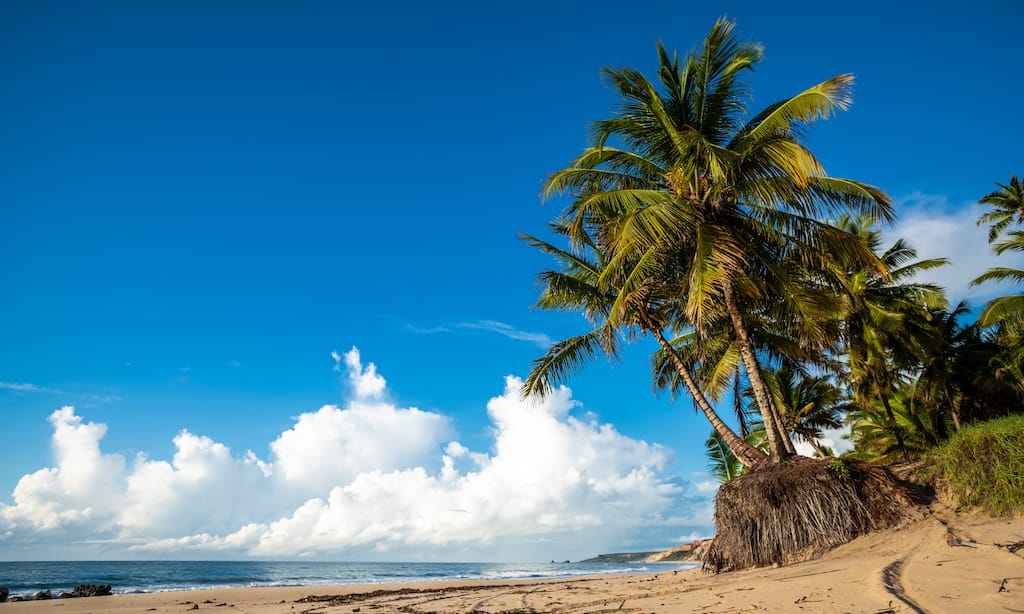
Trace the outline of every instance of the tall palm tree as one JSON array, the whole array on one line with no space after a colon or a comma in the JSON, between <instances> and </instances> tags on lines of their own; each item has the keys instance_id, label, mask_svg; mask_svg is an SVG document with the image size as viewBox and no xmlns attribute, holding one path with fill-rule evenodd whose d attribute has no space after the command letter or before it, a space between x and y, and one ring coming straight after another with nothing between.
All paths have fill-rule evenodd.
<instances>
[{"instance_id":1,"label":"tall palm tree","mask_svg":"<svg viewBox=\"0 0 1024 614\"><path fill-rule=\"evenodd\" d=\"M682 61L658 45L659 67L657 86L633 68L605 69L604 74L624 100L616 116L595 124L596 142L566 168L549 177L543 195L569 194L573 200L560 219L575 242L590 232L607 247L608 262L598 281L598 287L618 287L627 296L659 274L686 280L678 314L702 336L728 325L766 428L772 461L791 455L794 449L761 373L760 350L751 331L752 312L779 294L787 274L776 265L793 253L808 267L822 266L836 252L867 266L881 267L874 255L845 233L819 220L850 211L887 219L892 215L889 199L880 191L860 182L828 176L817 159L800 141L804 131L814 120L827 117L849 106L852 75L839 75L746 117L748 91L740 76L762 59L760 45L736 42L733 23L722 18L714 26L701 47ZM614 308L609 315L612 322L626 313ZM665 254L680 256L671 263Z\"/></svg>"},{"instance_id":2,"label":"tall palm tree","mask_svg":"<svg viewBox=\"0 0 1024 614\"><path fill-rule=\"evenodd\" d=\"M834 297L823 297L820 286L798 298L787 292L789 296L748 312L750 328L762 361L767 364L782 363L781 369L766 369L763 374L785 430L791 436L799 440L817 437L821 428L839 427L838 419L818 423L834 413L828 407L838 399L838 390L824 376L814 377L807 372L827 373L836 361L829 351L834 344L818 347L808 339L808 328L831 341L837 337L838 328L835 324L840 305ZM728 328L717 329L710 336L701 336L692 328L678 332L668 343L692 368L695 377L709 398L719 403L730 393L742 437L760 428L762 443L766 435L762 421L754 417L759 412L751 388L742 374L742 364L734 333ZM677 394L684 387L667 353L660 349L654 356L655 387ZM790 309L799 309L800 318L786 317ZM817 395L817 401L811 404L809 397ZM799 326L785 326L794 321Z\"/></svg>"},{"instance_id":3,"label":"tall palm tree","mask_svg":"<svg viewBox=\"0 0 1024 614\"><path fill-rule=\"evenodd\" d=\"M532 246L555 257L562 269L545 271L539 274L544 286L537 306L546 309L581 311L594 326L590 332L555 343L544 355L536 360L522 390L524 396L543 395L554 385L600 352L612 357L619 354L621 342L645 334L652 335L669 355L676 373L699 408L712 425L722 444L730 449L730 454L744 465L751 466L764 460L765 454L739 437L718 415L692 376L687 362L669 345L663 330L665 313L651 287L638 289L630 301L620 301L621 291L615 288L600 288L597 283L606 264L606 258L600 245L588 235L578 236L578 249L572 253L530 235L521 235ZM614 306L621 303L626 313L614 320L609 317ZM567 235L568 228L554 223L551 228L556 234Z\"/></svg>"},{"instance_id":4,"label":"tall palm tree","mask_svg":"<svg viewBox=\"0 0 1024 614\"><path fill-rule=\"evenodd\" d=\"M989 242L993 243L1003 232L1007 228L1013 224L1024 225L1024 185L1017 176L1013 174L1008 185L997 183L1000 189L989 193L978 202L984 205L990 205L994 210L984 213L978 220L978 225L990 224L989 233Z\"/></svg>"},{"instance_id":5,"label":"tall palm tree","mask_svg":"<svg viewBox=\"0 0 1024 614\"><path fill-rule=\"evenodd\" d=\"M909 454L890 401L905 372L919 364L923 352L922 347L936 336L930 309L945 309L946 301L942 288L932 284L912 281L919 273L948 264L945 258L916 260L916 251L900 238L879 256L885 268L883 272L838 259L831 279L837 292L846 303L842 345L845 352L855 400L859 405L867 405L877 400L883 407L899 449L905 457ZM881 235L870 218L841 218L838 224L860 239L866 247L874 251L880 251Z\"/></svg>"},{"instance_id":6,"label":"tall palm tree","mask_svg":"<svg viewBox=\"0 0 1024 614\"><path fill-rule=\"evenodd\" d=\"M839 429L843 423L840 409L842 392L827 376L801 373L790 366L784 366L779 369L765 371L766 381L777 405L781 410L783 422L788 433L797 440L808 443L819 457L831 456L832 452L817 441L823 434L823 429ZM724 483L741 474L743 469L717 433L713 431L705 443L708 470L715 478ZM744 441L756 447L766 446L766 434L763 424L756 418L757 410L751 407L754 392L749 387L733 392L740 403L737 413L744 418L747 426Z\"/></svg>"}]
</instances>

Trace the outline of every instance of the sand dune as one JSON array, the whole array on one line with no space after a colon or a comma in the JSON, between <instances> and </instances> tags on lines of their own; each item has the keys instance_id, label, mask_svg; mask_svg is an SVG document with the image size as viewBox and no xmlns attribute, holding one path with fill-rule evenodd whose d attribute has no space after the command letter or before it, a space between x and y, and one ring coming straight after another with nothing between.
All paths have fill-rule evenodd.
<instances>
[{"instance_id":1,"label":"sand dune","mask_svg":"<svg viewBox=\"0 0 1024 614\"><path fill-rule=\"evenodd\" d=\"M610 613L641 612L696 612L709 613L751 611L784 612L914 613L929 612L1024 612L1024 519L999 519L954 513L942 507L906 527L862 537L816 560L779 568L710 575L697 571L590 577L568 580L488 582L440 582L399 585L229 589L0 604L0 614L175 613L210 609L219 614L242 612L249 614L289 613L318 614L407 612L482 613L543 612Z\"/></svg>"}]
</instances>

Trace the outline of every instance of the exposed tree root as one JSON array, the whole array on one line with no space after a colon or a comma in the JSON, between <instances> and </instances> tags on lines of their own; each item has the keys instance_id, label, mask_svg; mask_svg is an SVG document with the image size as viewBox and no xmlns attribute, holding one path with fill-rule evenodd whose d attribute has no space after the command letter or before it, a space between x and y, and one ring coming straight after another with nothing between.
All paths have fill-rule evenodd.
<instances>
[{"instance_id":1,"label":"exposed tree root","mask_svg":"<svg viewBox=\"0 0 1024 614\"><path fill-rule=\"evenodd\" d=\"M889 470L881 466L859 461L796 457L776 464L764 464L725 484L718 491L715 508L716 536L704 560L704 569L718 572L761 566L784 564L810 559L866 533L893 526L917 512L911 497Z\"/></svg>"}]
</instances>

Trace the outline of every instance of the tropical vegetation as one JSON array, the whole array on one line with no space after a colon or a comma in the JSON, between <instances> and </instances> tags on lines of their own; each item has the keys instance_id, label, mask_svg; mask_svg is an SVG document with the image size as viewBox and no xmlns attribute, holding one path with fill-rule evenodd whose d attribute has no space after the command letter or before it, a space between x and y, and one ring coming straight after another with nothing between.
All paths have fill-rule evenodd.
<instances>
[{"instance_id":1,"label":"tropical vegetation","mask_svg":"<svg viewBox=\"0 0 1024 614\"><path fill-rule=\"evenodd\" d=\"M579 311L595 326L590 332L557 343L535 362L523 394L542 394L599 354L616 357L625 344L647 336L657 342L653 373L656 386L690 396L712 424L719 444L745 466L792 456L795 440L816 448L822 428L834 428L841 414L849 417L861 457L903 461L971 421L999 414L984 403L995 395L1010 414L1020 409L1021 336L1024 294L999 297L985 306L977 323L964 323L969 307L948 308L943 288L919 281L922 273L945 264L945 259L921 259L903 238L882 249L880 225L892 218L891 200L880 190L860 181L829 176L802 139L813 122L845 109L851 102L852 75L841 74L754 113L747 112L751 96L742 76L762 59L761 45L736 41L731 21L717 21L701 47L682 59L658 44L658 74L654 82L632 68L605 68L604 75L623 101L615 116L595 123L593 143L566 168L551 174L541 191L544 197L568 196L568 205L550 225L565 247L527 235L530 244L554 256L560 268L543 272L540 308ZM990 208L978 222L988 225L996 253L1024 251L1024 192L1017 176L979 201ZM830 386L827 402L815 404L815 417L828 416L826 423L809 424L806 405L786 395ZM975 281L1024 282L1024 271L1003 266L986 272ZM731 391L738 409L730 425L716 410ZM760 446L746 441L755 430L762 433Z\"/></svg>"},{"instance_id":2,"label":"tropical vegetation","mask_svg":"<svg viewBox=\"0 0 1024 614\"><path fill-rule=\"evenodd\" d=\"M747 116L748 90L741 76L762 59L760 45L736 42L731 21L719 20L701 48L683 60L658 45L659 69L657 85L634 69L605 69L605 75L624 100L618 115L595 124L595 142L566 168L553 174L544 185L544 196L567 195L571 203L551 226L569 241L567 253L601 265L593 271L593 287L609 303L600 307L600 334L556 344L536 362L523 393L540 394L591 357L598 346L611 355L617 350L613 339L631 339L642 333L657 338L664 362L672 367L671 385L680 381L696 400L715 392L715 381L701 381L701 373L716 379L742 376L752 391L765 433L770 463L794 455L795 449L763 373L764 362L778 355L809 361L828 347L828 314L836 312L824 289L803 282L834 267L837 256L860 267L883 269L884 265L868 247L825 219L829 215L855 214L891 218L890 199L879 190L856 180L830 177L801 139L809 124L848 107L853 76L839 75ZM542 308L581 310L593 319L595 304L567 291L566 276L577 275L581 263L563 260L563 270L543 273ZM736 437L726 438L738 458L747 455ZM553 247L530 238L536 246L551 252Z\"/></svg>"},{"instance_id":3,"label":"tropical vegetation","mask_svg":"<svg viewBox=\"0 0 1024 614\"><path fill-rule=\"evenodd\" d=\"M953 496L961 505L979 507L993 514L1008 514L1016 510L1024 509L1024 415L1015 415L966 427L932 453L935 475L940 485L950 490Z\"/></svg>"},{"instance_id":4,"label":"tropical vegetation","mask_svg":"<svg viewBox=\"0 0 1024 614\"><path fill-rule=\"evenodd\" d=\"M804 138L813 124L850 106L853 75L840 74L752 113L746 75L762 60L762 46L737 40L732 21L716 21L701 47L682 57L658 44L656 79L631 68L605 68L603 74L622 102L611 117L595 122L592 141L568 166L548 176L541 197L567 203L550 224L550 238L522 235L529 244L554 258L555 267L541 272L539 308L582 313L590 330L553 344L533 365L521 393L542 396L598 356L617 357L628 344L646 339L653 346L651 375L654 388L691 399L713 428L706 444L710 472L725 484L717 498L718 542L712 558L715 570L777 561L897 520L900 514L893 501L908 501L893 476L877 466L925 458L986 420L1024 412L1024 293L1014 292L986 303L973 323L968 304L949 305L944 289L921 279L949 262L943 258L921 259L907 240L883 241L882 229L894 216L891 200L882 190L861 180L830 176ZM990 226L989 240L996 255L1024 252L1024 192L1017 177L979 201L988 208L977 223ZM1024 270L1006 266L986 271L973 282L1024 285ZM846 426L854 449L839 461L821 438ZM767 505L781 509L768 520L752 517ZM810 463L796 457L798 446L805 454L832 459ZM801 496L775 497L794 488L801 488Z\"/></svg>"}]
</instances>

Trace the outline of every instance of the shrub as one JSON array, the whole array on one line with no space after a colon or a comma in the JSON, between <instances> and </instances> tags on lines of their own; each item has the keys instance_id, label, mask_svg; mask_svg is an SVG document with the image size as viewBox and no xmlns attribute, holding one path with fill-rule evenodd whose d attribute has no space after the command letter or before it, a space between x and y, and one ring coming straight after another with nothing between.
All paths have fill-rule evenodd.
<instances>
[{"instance_id":1,"label":"shrub","mask_svg":"<svg viewBox=\"0 0 1024 614\"><path fill-rule=\"evenodd\" d=\"M957 505L978 507L991 514L1006 515L1024 511L1024 415L1015 415L966 427L933 452L934 466L933 479L950 490Z\"/></svg>"}]
</instances>

